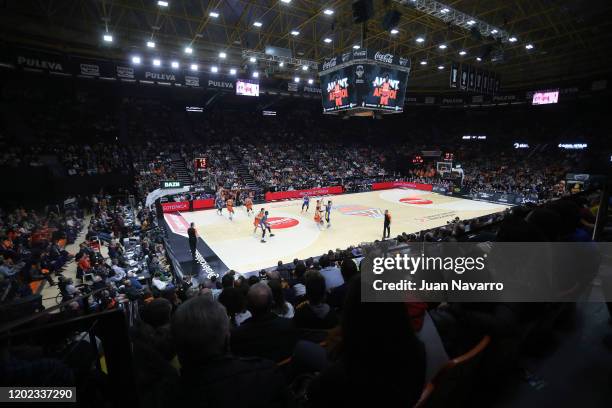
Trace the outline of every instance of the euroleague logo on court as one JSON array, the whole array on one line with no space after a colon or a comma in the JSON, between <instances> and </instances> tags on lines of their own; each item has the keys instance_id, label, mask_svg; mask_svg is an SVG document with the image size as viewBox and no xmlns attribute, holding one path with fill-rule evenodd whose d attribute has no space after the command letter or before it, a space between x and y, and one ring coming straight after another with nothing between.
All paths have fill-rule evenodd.
<instances>
[{"instance_id":1,"label":"euroleague logo on court","mask_svg":"<svg viewBox=\"0 0 612 408\"><path fill-rule=\"evenodd\" d=\"M269 224L271 229L281 229L290 228L295 226L299 224L299 221L296 219L288 217L269 217L267 220Z\"/></svg>"},{"instance_id":2,"label":"euroleague logo on court","mask_svg":"<svg viewBox=\"0 0 612 408\"><path fill-rule=\"evenodd\" d=\"M383 218L383 213L381 209L377 208L368 207L359 205L343 205L341 206L333 207L342 213L342 214L354 216L363 216L375 218Z\"/></svg>"},{"instance_id":3,"label":"euroleague logo on court","mask_svg":"<svg viewBox=\"0 0 612 408\"><path fill-rule=\"evenodd\" d=\"M401 198L399 201L403 203L409 204L422 205L431 204L434 202L433 201L419 197L408 197L404 198Z\"/></svg>"}]
</instances>

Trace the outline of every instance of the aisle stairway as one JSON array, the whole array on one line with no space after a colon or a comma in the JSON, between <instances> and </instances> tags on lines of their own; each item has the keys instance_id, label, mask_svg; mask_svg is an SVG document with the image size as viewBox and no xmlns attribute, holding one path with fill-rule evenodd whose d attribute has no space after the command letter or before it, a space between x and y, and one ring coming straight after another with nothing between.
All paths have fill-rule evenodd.
<instances>
[{"instance_id":1,"label":"aisle stairway","mask_svg":"<svg viewBox=\"0 0 612 408\"><path fill-rule=\"evenodd\" d=\"M176 154L171 157L171 165L172 169L177 175L177 180L181 182L184 186L193 184L193 179L186 165L184 160L179 156L181 155Z\"/></svg>"}]
</instances>

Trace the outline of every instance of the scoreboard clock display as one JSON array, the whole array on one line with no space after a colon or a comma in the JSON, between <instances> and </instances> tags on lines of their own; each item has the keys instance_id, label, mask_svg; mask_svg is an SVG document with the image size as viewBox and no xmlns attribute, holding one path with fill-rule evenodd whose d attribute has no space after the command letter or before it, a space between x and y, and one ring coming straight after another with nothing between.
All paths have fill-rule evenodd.
<instances>
[{"instance_id":1,"label":"scoreboard clock display","mask_svg":"<svg viewBox=\"0 0 612 408\"><path fill-rule=\"evenodd\" d=\"M205 158L196 158L194 164L196 171L200 172L205 170L207 167L207 159Z\"/></svg>"}]
</instances>

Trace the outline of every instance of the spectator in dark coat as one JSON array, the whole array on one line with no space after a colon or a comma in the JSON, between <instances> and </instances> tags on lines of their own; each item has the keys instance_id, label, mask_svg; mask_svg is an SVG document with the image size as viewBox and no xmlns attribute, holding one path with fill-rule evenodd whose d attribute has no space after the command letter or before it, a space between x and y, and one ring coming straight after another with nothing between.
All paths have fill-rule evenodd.
<instances>
[{"instance_id":1,"label":"spectator in dark coat","mask_svg":"<svg viewBox=\"0 0 612 408\"><path fill-rule=\"evenodd\" d=\"M330 329L338 325L338 319L335 312L325 301L326 290L325 279L320 272L312 270L306 273L305 280L307 302L301 304L296 308L294 319L295 323L298 328L323 330Z\"/></svg>"}]
</instances>

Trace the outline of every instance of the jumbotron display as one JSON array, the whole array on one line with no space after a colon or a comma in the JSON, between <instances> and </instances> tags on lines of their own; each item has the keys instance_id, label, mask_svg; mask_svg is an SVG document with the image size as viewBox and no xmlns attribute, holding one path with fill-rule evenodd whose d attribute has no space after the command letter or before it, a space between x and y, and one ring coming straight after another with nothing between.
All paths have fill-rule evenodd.
<instances>
[{"instance_id":1,"label":"jumbotron display","mask_svg":"<svg viewBox=\"0 0 612 408\"><path fill-rule=\"evenodd\" d=\"M391 54L368 50L356 50L325 60L320 66L319 75L321 81L323 112L331 114L349 111L357 115L361 112L376 111L383 113L398 113L403 111L407 81L410 69L410 60L395 56Z\"/></svg>"}]
</instances>

